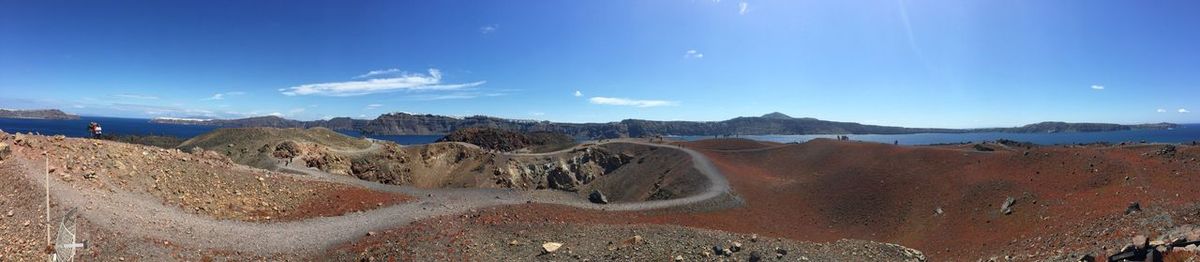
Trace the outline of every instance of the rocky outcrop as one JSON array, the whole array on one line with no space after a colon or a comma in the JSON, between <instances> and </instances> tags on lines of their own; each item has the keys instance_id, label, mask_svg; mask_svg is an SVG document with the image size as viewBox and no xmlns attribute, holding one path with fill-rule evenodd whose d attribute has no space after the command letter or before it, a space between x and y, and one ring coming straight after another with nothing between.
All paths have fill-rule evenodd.
<instances>
[{"instance_id":1,"label":"rocky outcrop","mask_svg":"<svg viewBox=\"0 0 1200 262\"><path fill-rule=\"evenodd\" d=\"M498 183L515 187L526 187L547 188L571 191L577 191L581 185L586 184L601 176L605 175L630 162L634 157L627 155L614 153L601 149L586 148L570 153L570 157L560 157L543 162L531 161L519 161L511 159L504 165L494 171Z\"/></svg>"},{"instance_id":2,"label":"rocky outcrop","mask_svg":"<svg viewBox=\"0 0 1200 262\"><path fill-rule=\"evenodd\" d=\"M0 118L13 118L36 119L70 120L79 119L80 116L68 114L60 110L56 109L32 110L12 110L0 109Z\"/></svg>"},{"instance_id":3,"label":"rocky outcrop","mask_svg":"<svg viewBox=\"0 0 1200 262\"><path fill-rule=\"evenodd\" d=\"M574 143L574 139L569 136L560 133L544 132L538 132L524 133L495 128L488 128L470 127L456 130L450 134L436 141L439 142L463 142L473 144L489 150L508 151L514 151L527 148L539 146L560 145L569 145Z\"/></svg>"}]
</instances>

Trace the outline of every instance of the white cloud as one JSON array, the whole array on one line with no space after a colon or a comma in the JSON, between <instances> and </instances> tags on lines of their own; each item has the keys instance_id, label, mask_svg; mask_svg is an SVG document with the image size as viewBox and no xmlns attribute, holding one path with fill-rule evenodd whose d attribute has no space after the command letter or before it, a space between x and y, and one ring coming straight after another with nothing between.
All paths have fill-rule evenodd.
<instances>
[{"instance_id":1,"label":"white cloud","mask_svg":"<svg viewBox=\"0 0 1200 262\"><path fill-rule=\"evenodd\" d=\"M438 100L461 99L471 99L481 97L494 97L507 95L504 93L491 93L469 92L451 92L453 93L441 94L435 94L415 95L407 96L408 99L414 100L427 101Z\"/></svg>"},{"instance_id":2,"label":"white cloud","mask_svg":"<svg viewBox=\"0 0 1200 262\"><path fill-rule=\"evenodd\" d=\"M246 94L243 92L235 91L233 92L217 93L210 97L202 100L221 100L229 96L241 95Z\"/></svg>"},{"instance_id":3,"label":"white cloud","mask_svg":"<svg viewBox=\"0 0 1200 262\"><path fill-rule=\"evenodd\" d=\"M293 115L295 114L304 112L307 109L303 108L296 108L289 110L289 114Z\"/></svg>"},{"instance_id":4,"label":"white cloud","mask_svg":"<svg viewBox=\"0 0 1200 262\"><path fill-rule=\"evenodd\" d=\"M491 25L487 25L482 27L480 27L479 31L483 34L488 34L496 32L499 28L499 24L495 24Z\"/></svg>"},{"instance_id":5,"label":"white cloud","mask_svg":"<svg viewBox=\"0 0 1200 262\"><path fill-rule=\"evenodd\" d=\"M429 74L409 73L400 72L398 76L387 78L379 78L354 81L308 84L279 89L281 93L288 96L307 95L338 96L336 97L354 96L395 91L436 91L455 90L483 85L487 81L482 81L459 84L442 84L442 75L438 69L429 69ZM363 76L372 74L368 73Z\"/></svg>"},{"instance_id":6,"label":"white cloud","mask_svg":"<svg viewBox=\"0 0 1200 262\"><path fill-rule=\"evenodd\" d=\"M1160 113L1164 113L1168 111L1164 109L1159 108L1161 109L1157 109L1156 112Z\"/></svg>"},{"instance_id":7,"label":"white cloud","mask_svg":"<svg viewBox=\"0 0 1200 262\"><path fill-rule=\"evenodd\" d=\"M704 54L699 52L696 50L687 50L685 53L684 58L697 58L695 59L703 58L704 56Z\"/></svg>"},{"instance_id":8,"label":"white cloud","mask_svg":"<svg viewBox=\"0 0 1200 262\"><path fill-rule=\"evenodd\" d=\"M356 79L363 78L371 78L381 76L390 76L405 73L401 69L391 68L389 69L373 70L361 75L355 77Z\"/></svg>"},{"instance_id":9,"label":"white cloud","mask_svg":"<svg viewBox=\"0 0 1200 262\"><path fill-rule=\"evenodd\" d=\"M125 93L124 94L120 94L114 95L115 97L133 99L152 100L156 100L160 98L156 96L146 95L137 94Z\"/></svg>"},{"instance_id":10,"label":"white cloud","mask_svg":"<svg viewBox=\"0 0 1200 262\"><path fill-rule=\"evenodd\" d=\"M271 116L281 117L285 114L283 114L279 112L272 112L274 113L270 113L266 115Z\"/></svg>"},{"instance_id":11,"label":"white cloud","mask_svg":"<svg viewBox=\"0 0 1200 262\"><path fill-rule=\"evenodd\" d=\"M592 97L588 101L593 104L606 105L626 106L641 107L647 107L670 106L678 105L678 102L661 100L639 100L624 98L600 97Z\"/></svg>"},{"instance_id":12,"label":"white cloud","mask_svg":"<svg viewBox=\"0 0 1200 262\"><path fill-rule=\"evenodd\" d=\"M1091 85L1091 89L1098 90L1104 90L1105 88L1104 86L1100 85Z\"/></svg>"},{"instance_id":13,"label":"white cloud","mask_svg":"<svg viewBox=\"0 0 1200 262\"><path fill-rule=\"evenodd\" d=\"M373 110L379 108L383 106L382 104L369 104L364 108L367 110Z\"/></svg>"},{"instance_id":14,"label":"white cloud","mask_svg":"<svg viewBox=\"0 0 1200 262\"><path fill-rule=\"evenodd\" d=\"M543 112L530 112L530 115L533 116L543 116L546 114Z\"/></svg>"},{"instance_id":15,"label":"white cloud","mask_svg":"<svg viewBox=\"0 0 1200 262\"><path fill-rule=\"evenodd\" d=\"M582 91L576 90L573 95L576 97L580 97L584 95L580 92Z\"/></svg>"},{"instance_id":16,"label":"white cloud","mask_svg":"<svg viewBox=\"0 0 1200 262\"><path fill-rule=\"evenodd\" d=\"M737 12L741 15L744 15L749 12L748 5L750 5L746 2L744 1L739 3L739 12Z\"/></svg>"},{"instance_id":17,"label":"white cloud","mask_svg":"<svg viewBox=\"0 0 1200 262\"><path fill-rule=\"evenodd\" d=\"M1186 109L1182 108L1181 108L1177 110L1177 112L1182 113L1190 113L1190 111Z\"/></svg>"}]
</instances>

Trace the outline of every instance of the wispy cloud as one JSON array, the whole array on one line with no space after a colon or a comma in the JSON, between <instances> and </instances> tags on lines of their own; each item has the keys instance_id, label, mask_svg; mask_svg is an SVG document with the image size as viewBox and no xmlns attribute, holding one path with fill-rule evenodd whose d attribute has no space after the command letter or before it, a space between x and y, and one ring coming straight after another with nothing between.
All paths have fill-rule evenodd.
<instances>
[{"instance_id":1,"label":"wispy cloud","mask_svg":"<svg viewBox=\"0 0 1200 262\"><path fill-rule=\"evenodd\" d=\"M581 91L577 90L576 90L573 95L576 97L582 97L583 95Z\"/></svg>"},{"instance_id":2,"label":"wispy cloud","mask_svg":"<svg viewBox=\"0 0 1200 262\"><path fill-rule=\"evenodd\" d=\"M743 1L739 3L739 10L738 12L740 15L744 15L748 13L749 11L749 6L748 2Z\"/></svg>"},{"instance_id":3,"label":"wispy cloud","mask_svg":"<svg viewBox=\"0 0 1200 262\"><path fill-rule=\"evenodd\" d=\"M500 27L498 24L491 24L493 25L488 25L480 27L479 31L483 34L488 34L496 32Z\"/></svg>"},{"instance_id":4,"label":"wispy cloud","mask_svg":"<svg viewBox=\"0 0 1200 262\"><path fill-rule=\"evenodd\" d=\"M279 89L281 93L288 96L307 95L334 96L338 97L353 96L398 91L437 91L456 90L483 85L486 81L457 84L442 84L442 73L436 69L429 69L428 74L398 72L398 76L385 78L378 78L354 81L336 82L308 84ZM364 75L371 75L370 72Z\"/></svg>"},{"instance_id":5,"label":"wispy cloud","mask_svg":"<svg viewBox=\"0 0 1200 262\"><path fill-rule=\"evenodd\" d=\"M382 76L393 76L399 74L403 74L404 71L394 68L389 69L373 70L355 77L356 79L367 78L372 78Z\"/></svg>"},{"instance_id":6,"label":"wispy cloud","mask_svg":"<svg viewBox=\"0 0 1200 262\"><path fill-rule=\"evenodd\" d=\"M128 93L125 93L121 94L113 95L113 96L121 98L135 99L148 100L155 100L159 99L159 97L150 95L145 95Z\"/></svg>"},{"instance_id":7,"label":"wispy cloud","mask_svg":"<svg viewBox=\"0 0 1200 262\"><path fill-rule=\"evenodd\" d=\"M604 105L626 106L639 107L646 108L644 107L674 106L679 104L678 102L661 100L641 100L624 98L604 97L590 97L589 102L593 104Z\"/></svg>"},{"instance_id":8,"label":"wispy cloud","mask_svg":"<svg viewBox=\"0 0 1200 262\"><path fill-rule=\"evenodd\" d=\"M246 94L244 92L236 91L233 92L217 93L208 98L202 100L221 100L229 96L233 96Z\"/></svg>"},{"instance_id":9,"label":"wispy cloud","mask_svg":"<svg viewBox=\"0 0 1200 262\"><path fill-rule=\"evenodd\" d=\"M1156 112L1160 113L1164 113L1168 111L1165 109L1159 108L1161 109L1157 109Z\"/></svg>"},{"instance_id":10,"label":"wispy cloud","mask_svg":"<svg viewBox=\"0 0 1200 262\"><path fill-rule=\"evenodd\" d=\"M1177 110L1177 112L1182 113L1190 113L1190 111L1186 109L1182 108L1181 108Z\"/></svg>"},{"instance_id":11,"label":"wispy cloud","mask_svg":"<svg viewBox=\"0 0 1200 262\"><path fill-rule=\"evenodd\" d=\"M483 92L473 92L467 91L465 92L455 92L443 94L424 94L407 96L407 99L423 101L442 100L465 99L472 99L482 97L497 97L507 95L506 93L496 92L491 92L487 93Z\"/></svg>"},{"instance_id":12,"label":"wispy cloud","mask_svg":"<svg viewBox=\"0 0 1200 262\"><path fill-rule=\"evenodd\" d=\"M699 59L704 57L704 54L699 52L698 51L693 49L694 50L687 50L685 53L684 58L692 58Z\"/></svg>"},{"instance_id":13,"label":"wispy cloud","mask_svg":"<svg viewBox=\"0 0 1200 262\"><path fill-rule=\"evenodd\" d=\"M366 111L367 110L372 110L377 109L383 106L382 104L369 104L365 106Z\"/></svg>"},{"instance_id":14,"label":"wispy cloud","mask_svg":"<svg viewBox=\"0 0 1200 262\"><path fill-rule=\"evenodd\" d=\"M1105 88L1105 86L1101 85L1091 85L1091 89L1096 90L1104 90Z\"/></svg>"}]
</instances>

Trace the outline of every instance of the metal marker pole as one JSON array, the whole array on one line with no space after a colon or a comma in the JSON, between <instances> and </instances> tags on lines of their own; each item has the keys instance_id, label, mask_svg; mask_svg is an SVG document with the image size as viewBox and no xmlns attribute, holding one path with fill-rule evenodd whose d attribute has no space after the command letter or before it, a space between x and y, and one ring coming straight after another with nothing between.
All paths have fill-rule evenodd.
<instances>
[{"instance_id":1,"label":"metal marker pole","mask_svg":"<svg viewBox=\"0 0 1200 262\"><path fill-rule=\"evenodd\" d=\"M45 200L46 208L46 224L45 222L47 241L47 245L54 245L51 239L50 226L51 224L50 219L49 182L49 178L48 153L45 157L45 164L44 169L45 173L45 190L46 196ZM50 259L53 260L54 259L53 254L50 254Z\"/></svg>"}]
</instances>

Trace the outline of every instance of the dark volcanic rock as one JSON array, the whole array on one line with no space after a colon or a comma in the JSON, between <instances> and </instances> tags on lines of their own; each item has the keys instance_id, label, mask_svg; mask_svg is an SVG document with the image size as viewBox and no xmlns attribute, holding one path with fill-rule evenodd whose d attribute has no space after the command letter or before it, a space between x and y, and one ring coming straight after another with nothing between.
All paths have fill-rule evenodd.
<instances>
[{"instance_id":1,"label":"dark volcanic rock","mask_svg":"<svg viewBox=\"0 0 1200 262\"><path fill-rule=\"evenodd\" d=\"M538 146L562 144L572 144L574 139L566 135L557 133L543 132L522 133L495 128L480 128L472 127L457 130L450 134L436 141L439 142L463 142L477 145L483 148L487 149L503 151L513 151L534 146Z\"/></svg>"},{"instance_id":2,"label":"dark volcanic rock","mask_svg":"<svg viewBox=\"0 0 1200 262\"><path fill-rule=\"evenodd\" d=\"M1126 214L1130 214L1141 211L1140 203L1138 202L1131 202L1128 206L1126 210Z\"/></svg>"},{"instance_id":3,"label":"dark volcanic rock","mask_svg":"<svg viewBox=\"0 0 1200 262\"><path fill-rule=\"evenodd\" d=\"M601 204L605 204L609 203L607 198L603 193L598 190L593 190L589 195L588 200L594 203Z\"/></svg>"}]
</instances>

